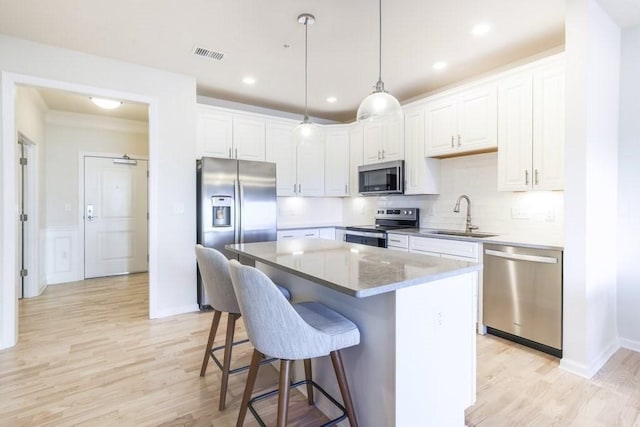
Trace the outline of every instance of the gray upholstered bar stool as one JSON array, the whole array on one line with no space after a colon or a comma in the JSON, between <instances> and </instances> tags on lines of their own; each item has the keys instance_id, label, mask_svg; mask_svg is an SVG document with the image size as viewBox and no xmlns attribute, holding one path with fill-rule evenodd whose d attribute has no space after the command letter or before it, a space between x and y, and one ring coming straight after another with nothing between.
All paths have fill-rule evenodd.
<instances>
[{"instance_id":1,"label":"gray upholstered bar stool","mask_svg":"<svg viewBox=\"0 0 640 427\"><path fill-rule=\"evenodd\" d=\"M225 406L229 374L240 372L249 369L248 365L231 370L231 355L233 346L247 342L249 340L233 341L234 337L236 322L241 315L233 288L229 271L229 261L222 253L212 248L208 248L197 244L195 249L197 260L205 291L213 310L214 314L202 364L200 376L205 375L210 356L222 371L219 405L219 410L223 410ZM222 313L228 313L226 334L224 346L212 348ZM214 352L224 349L223 363L221 364ZM283 294L283 298L290 298L289 290L279 287L279 291ZM269 360L263 360L264 364Z\"/></svg>"},{"instance_id":2,"label":"gray upholstered bar stool","mask_svg":"<svg viewBox=\"0 0 640 427\"><path fill-rule=\"evenodd\" d=\"M344 369L340 350L359 344L360 334L356 325L342 315L319 303L311 302L292 304L279 292L275 284L262 272L252 267L244 266L233 260L229 262L232 281L249 339L255 347L237 421L237 427L244 425L247 409L251 411L260 425L265 425L251 405L253 401L278 393L277 427L286 427L290 388L306 384L309 405L313 405L313 388L316 388L343 411L343 416L329 422L324 426L334 425L348 417L351 426L357 426L357 420ZM330 355L344 404L344 408L313 381L310 359ZM251 399L260 361L265 353L281 360L279 385L279 389ZM290 368L293 360L304 360L305 380L294 384L290 384Z\"/></svg>"}]
</instances>

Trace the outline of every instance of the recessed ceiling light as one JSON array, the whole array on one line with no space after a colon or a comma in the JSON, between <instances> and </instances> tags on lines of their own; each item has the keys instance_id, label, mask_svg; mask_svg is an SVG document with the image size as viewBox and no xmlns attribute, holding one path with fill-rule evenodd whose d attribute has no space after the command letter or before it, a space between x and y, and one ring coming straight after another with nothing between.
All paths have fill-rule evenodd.
<instances>
[{"instance_id":1,"label":"recessed ceiling light","mask_svg":"<svg viewBox=\"0 0 640 427\"><path fill-rule=\"evenodd\" d=\"M247 85L254 85L256 82L255 78L249 76L242 78L243 83Z\"/></svg>"},{"instance_id":2,"label":"recessed ceiling light","mask_svg":"<svg viewBox=\"0 0 640 427\"><path fill-rule=\"evenodd\" d=\"M337 100L338 99L334 96L330 96L326 98L326 101L329 103L335 103Z\"/></svg>"},{"instance_id":3,"label":"recessed ceiling light","mask_svg":"<svg viewBox=\"0 0 640 427\"><path fill-rule=\"evenodd\" d=\"M93 103L101 108L106 109L114 109L120 106L124 102L115 100L102 98L90 97L90 98Z\"/></svg>"},{"instance_id":4,"label":"recessed ceiling light","mask_svg":"<svg viewBox=\"0 0 640 427\"><path fill-rule=\"evenodd\" d=\"M477 36L481 36L486 34L491 30L491 26L487 23L482 23L475 25L470 31L472 35Z\"/></svg>"},{"instance_id":5,"label":"recessed ceiling light","mask_svg":"<svg viewBox=\"0 0 640 427\"><path fill-rule=\"evenodd\" d=\"M438 70L442 70L446 68L447 67L447 63L443 61L438 61L432 65L433 69Z\"/></svg>"}]
</instances>

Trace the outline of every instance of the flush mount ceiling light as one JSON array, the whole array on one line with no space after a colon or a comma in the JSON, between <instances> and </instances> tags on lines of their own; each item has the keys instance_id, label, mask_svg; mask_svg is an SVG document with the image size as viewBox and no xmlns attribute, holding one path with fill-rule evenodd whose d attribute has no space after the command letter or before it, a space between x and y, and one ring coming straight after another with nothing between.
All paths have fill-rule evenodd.
<instances>
[{"instance_id":1,"label":"flush mount ceiling light","mask_svg":"<svg viewBox=\"0 0 640 427\"><path fill-rule=\"evenodd\" d=\"M118 107L123 104L123 103L124 102L115 100L102 98L90 97L90 98L93 103L101 108L106 109L114 109Z\"/></svg>"},{"instance_id":2,"label":"flush mount ceiling light","mask_svg":"<svg viewBox=\"0 0 640 427\"><path fill-rule=\"evenodd\" d=\"M242 79L242 82L247 85L253 85L256 83L256 79L252 77L248 76L247 76Z\"/></svg>"},{"instance_id":3,"label":"flush mount ceiling light","mask_svg":"<svg viewBox=\"0 0 640 427\"><path fill-rule=\"evenodd\" d=\"M333 103L337 102L337 98L334 96L330 96L326 98L326 101L329 103Z\"/></svg>"},{"instance_id":4,"label":"flush mount ceiling light","mask_svg":"<svg viewBox=\"0 0 640 427\"><path fill-rule=\"evenodd\" d=\"M308 143L320 141L322 136L320 128L311 122L308 115L308 33L308 26L313 24L315 22L315 18L312 14L304 13L298 16L298 22L304 25L305 29L305 107L303 120L293 131L293 140L295 144L304 143Z\"/></svg>"},{"instance_id":5,"label":"flush mount ceiling light","mask_svg":"<svg viewBox=\"0 0 640 427\"><path fill-rule=\"evenodd\" d=\"M432 68L436 70L442 70L446 68L447 67L447 63L444 61L438 61L432 65Z\"/></svg>"},{"instance_id":6,"label":"flush mount ceiling light","mask_svg":"<svg viewBox=\"0 0 640 427\"><path fill-rule=\"evenodd\" d=\"M470 31L472 35L477 36L482 36L486 34L491 30L491 26L487 23L481 23L472 27L471 31Z\"/></svg>"},{"instance_id":7,"label":"flush mount ceiling light","mask_svg":"<svg viewBox=\"0 0 640 427\"><path fill-rule=\"evenodd\" d=\"M374 121L392 119L401 119L403 115L402 109L398 100L386 91L381 77L382 57L382 0L379 0L379 77L372 93L363 100L360 105L357 112L357 121Z\"/></svg>"}]
</instances>

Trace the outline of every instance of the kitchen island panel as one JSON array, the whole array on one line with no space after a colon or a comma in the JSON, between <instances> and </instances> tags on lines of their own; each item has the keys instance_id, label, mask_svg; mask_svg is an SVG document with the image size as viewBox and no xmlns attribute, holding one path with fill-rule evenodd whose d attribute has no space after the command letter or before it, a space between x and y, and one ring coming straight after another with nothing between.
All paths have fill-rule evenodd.
<instances>
[{"instance_id":1,"label":"kitchen island panel","mask_svg":"<svg viewBox=\"0 0 640 427\"><path fill-rule=\"evenodd\" d=\"M373 427L402 426L464 426L464 409L475 402L475 338L473 314L473 291L477 278L477 272L466 273L364 298L356 298L267 264L257 261L256 266L275 281L289 289L295 302L318 301L343 314L357 324L361 333L361 345L343 350L344 363L360 424ZM318 383L334 396L340 396L330 359L327 357L313 360L314 376ZM333 406L317 393L317 407L330 417L339 415ZM295 379L303 379L302 363L294 368Z\"/></svg>"}]
</instances>

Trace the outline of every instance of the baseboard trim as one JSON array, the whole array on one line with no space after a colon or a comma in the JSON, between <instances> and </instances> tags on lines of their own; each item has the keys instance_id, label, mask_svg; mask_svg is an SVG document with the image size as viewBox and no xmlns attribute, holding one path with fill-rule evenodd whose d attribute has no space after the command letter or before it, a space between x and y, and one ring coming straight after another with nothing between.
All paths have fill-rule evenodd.
<instances>
[{"instance_id":1,"label":"baseboard trim","mask_svg":"<svg viewBox=\"0 0 640 427\"><path fill-rule=\"evenodd\" d=\"M620 338L620 346L627 349L637 352L640 352L640 341L637 341L624 338Z\"/></svg>"},{"instance_id":2,"label":"baseboard trim","mask_svg":"<svg viewBox=\"0 0 640 427\"><path fill-rule=\"evenodd\" d=\"M588 379L592 378L621 346L619 341L617 338L612 341L601 351L600 355L588 364L580 363L565 357L560 362L560 368L567 371Z\"/></svg>"},{"instance_id":3,"label":"baseboard trim","mask_svg":"<svg viewBox=\"0 0 640 427\"><path fill-rule=\"evenodd\" d=\"M159 310L153 310L150 314L150 319L155 319L173 316L175 315L188 313L200 311L197 303L180 307L173 307L165 309Z\"/></svg>"}]
</instances>

